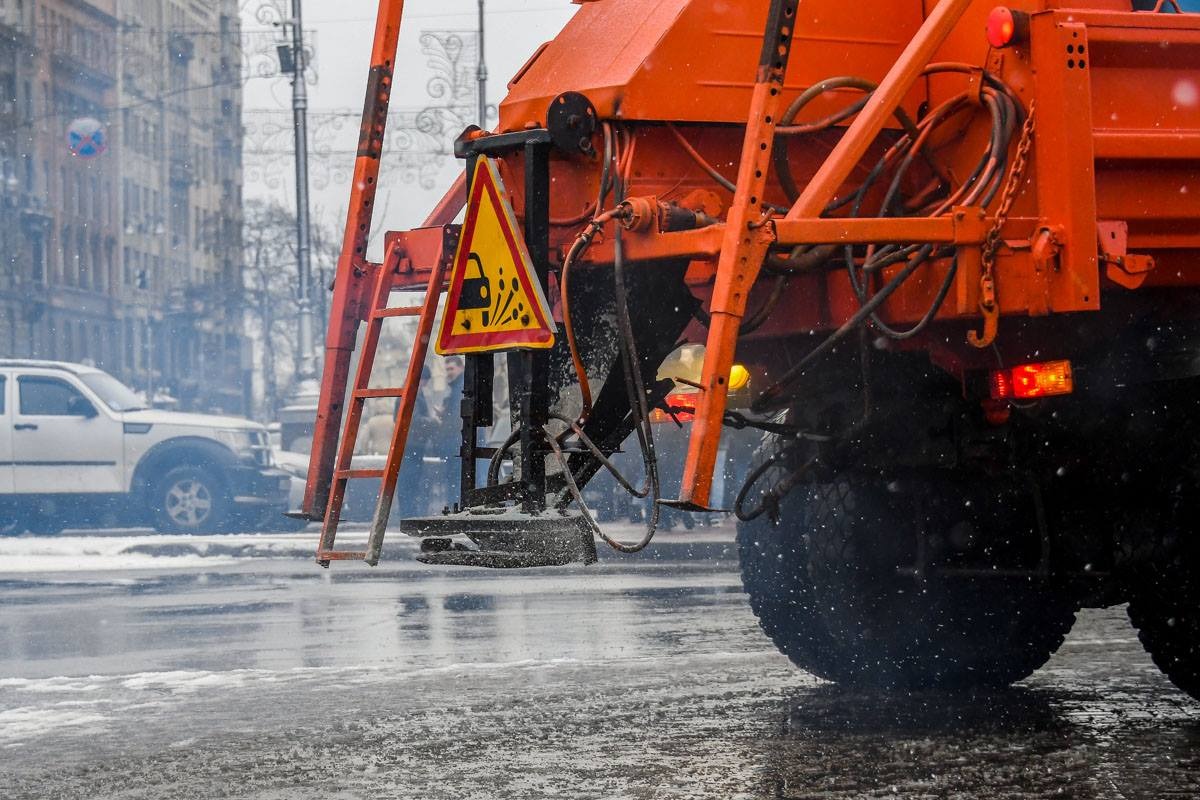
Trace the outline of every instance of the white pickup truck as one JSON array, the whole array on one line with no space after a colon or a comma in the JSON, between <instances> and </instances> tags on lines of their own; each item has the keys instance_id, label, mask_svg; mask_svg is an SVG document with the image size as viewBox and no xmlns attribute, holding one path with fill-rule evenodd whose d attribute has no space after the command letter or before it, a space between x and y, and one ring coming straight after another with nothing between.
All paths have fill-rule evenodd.
<instances>
[{"instance_id":1,"label":"white pickup truck","mask_svg":"<svg viewBox=\"0 0 1200 800\"><path fill-rule=\"evenodd\" d=\"M239 418L146 409L138 396L112 376L94 367L59 362L0 360L0 532L52 533L72 524L150 523L163 532L211 532L257 528L286 511L290 476L274 466L266 429L261 425Z\"/></svg>"}]
</instances>

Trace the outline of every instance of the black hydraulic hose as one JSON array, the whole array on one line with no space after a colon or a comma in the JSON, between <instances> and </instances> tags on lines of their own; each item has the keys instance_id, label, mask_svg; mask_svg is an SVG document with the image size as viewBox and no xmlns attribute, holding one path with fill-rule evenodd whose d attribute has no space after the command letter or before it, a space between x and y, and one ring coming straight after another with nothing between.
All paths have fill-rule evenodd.
<instances>
[{"instance_id":1,"label":"black hydraulic hose","mask_svg":"<svg viewBox=\"0 0 1200 800\"><path fill-rule=\"evenodd\" d=\"M868 319L913 273L924 262L933 249L933 245L924 245L919 253L847 321L791 368L752 403L751 410L755 412L764 411L781 398L785 389L814 361L830 349L849 333Z\"/></svg>"},{"instance_id":2,"label":"black hydraulic hose","mask_svg":"<svg viewBox=\"0 0 1200 800\"><path fill-rule=\"evenodd\" d=\"M983 101L993 119L989 146L967 183L982 179L982 184L967 197L972 203L982 193L982 205L990 203L1003 180L1007 164L1007 152L1015 126L1015 110L1007 94L992 91L984 93ZM922 131L917 140L901 144L907 149L882 203L881 215L887 216L900 188L901 182L926 138L934 129L962 109L966 99L966 94L962 99L945 102L936 112L936 116L922 120ZM847 246L845 255L851 285L861 304L867 302L867 283L865 277L915 251L913 246L898 249L894 246L878 248L862 265L863 280L858 277L853 246ZM925 330L935 318L956 277L958 264L954 259L930 308L916 324L905 330L897 330L886 323L875 313L871 314L871 324L884 335L897 340L912 338ZM857 193L851 216L858 216L867 190L882 171L883 159ZM923 260L936 253L916 257Z\"/></svg>"},{"instance_id":3,"label":"black hydraulic hose","mask_svg":"<svg viewBox=\"0 0 1200 800\"><path fill-rule=\"evenodd\" d=\"M739 521L748 522L755 520L767 511L768 505L764 501L754 511L750 512L745 511L745 502L751 490L760 479L786 455L786 451L780 450L770 456L747 476L735 500L733 508L735 516Z\"/></svg>"},{"instance_id":4,"label":"black hydraulic hose","mask_svg":"<svg viewBox=\"0 0 1200 800\"><path fill-rule=\"evenodd\" d=\"M650 544L657 529L660 513L660 490L652 430L650 426L649 416L628 307L626 287L624 279L624 257L621 239L621 227L617 225L614 243L614 281L616 286L618 327L621 341L621 353L631 408L642 449L643 459L653 503L646 532L637 543L629 544L610 537L601 529L588 509L557 439L545 426L542 432L560 465L567 488L593 533L615 550L629 554L640 552ZM555 418L568 423L584 443L629 491L637 495L632 486L599 451L574 421L556 414ZM618 183L617 201L622 201L623 187Z\"/></svg>"},{"instance_id":5,"label":"black hydraulic hose","mask_svg":"<svg viewBox=\"0 0 1200 800\"><path fill-rule=\"evenodd\" d=\"M838 76L818 82L794 99L780 118L779 126L785 129L778 134L780 138L788 135L787 128L804 107L821 95L833 89L844 88L856 89L868 93L865 97L846 108L809 126L804 126L806 131L830 127L858 113L868 102L871 95L878 87L874 82L855 76ZM782 140L776 142L773 154L774 166L781 185L791 202L795 202L800 196L800 191L790 167L785 144ZM894 115L904 129L915 137L916 125L903 109L898 107Z\"/></svg>"},{"instance_id":6,"label":"black hydraulic hose","mask_svg":"<svg viewBox=\"0 0 1200 800\"><path fill-rule=\"evenodd\" d=\"M636 545L627 545L604 538L614 549L628 553L638 552L650 544L657 529L661 511L660 501L661 493L654 442L633 328L629 312L622 235L622 227L617 225L614 238L614 282L616 293L616 311L622 359L631 408L642 451L643 461L649 483L652 506L646 532ZM625 186L619 186L616 200L623 203Z\"/></svg>"},{"instance_id":7,"label":"black hydraulic hose","mask_svg":"<svg viewBox=\"0 0 1200 800\"><path fill-rule=\"evenodd\" d=\"M568 425L570 429L591 454L615 479L629 494L640 499L649 496L649 482L641 489L634 488L632 484L586 434L576 420L557 413L552 413L551 417Z\"/></svg>"},{"instance_id":8,"label":"black hydraulic hose","mask_svg":"<svg viewBox=\"0 0 1200 800\"><path fill-rule=\"evenodd\" d=\"M867 322L885 335L895 339L906 339L921 333L935 319L957 276L958 262L956 254L929 309L914 326L906 330L895 330L878 317L878 309L922 264L945 255L931 244L870 247L859 269L852 244L844 247L848 278L861 308L755 400L751 409L760 412L784 399L785 392L810 364L827 352L850 332ZM992 120L987 148L966 180L945 199L924 204L924 215L943 215L954 205L990 205L1002 187L1008 167L1008 153L1015 131L1023 124L1024 110L1011 88L989 73L983 71L980 99ZM925 155L925 143L934 130L965 108L971 97L965 93L942 104L918 125L904 124L906 131L870 170L865 181L846 198L834 200L824 211L825 215L850 204L849 217L859 217L869 191L887 168L899 159L881 205L880 217L892 214L904 179L918 154ZM863 79L837 78L816 84L793 102L779 122L784 129L807 103L828 89L846 86L870 92L876 87ZM783 146L776 146L774 155L777 174L792 200L799 195ZM861 101L818 122L790 133L806 132L845 120L863 108ZM907 262L873 297L869 295L870 278L891 264ZM950 72L974 73L978 70L967 64L939 63L928 66L923 74ZM902 205L901 212L921 212ZM947 177L935 168L944 185ZM746 498L739 494L739 505Z\"/></svg>"},{"instance_id":9,"label":"black hydraulic hose","mask_svg":"<svg viewBox=\"0 0 1200 800\"><path fill-rule=\"evenodd\" d=\"M596 209L597 215L604 207L604 202L611 188L611 170L613 158L613 133L611 124L606 122L603 126L604 140L604 152L600 182L600 186Z\"/></svg>"},{"instance_id":10,"label":"black hydraulic hose","mask_svg":"<svg viewBox=\"0 0 1200 800\"><path fill-rule=\"evenodd\" d=\"M491 487L497 485L499 481L499 473L505 456L519 440L522 432L519 428L513 430L508 438L502 445L492 456L489 462L487 477L487 486Z\"/></svg>"},{"instance_id":11,"label":"black hydraulic hose","mask_svg":"<svg viewBox=\"0 0 1200 800\"><path fill-rule=\"evenodd\" d=\"M737 496L734 506L734 514L741 522L750 522L767 512L769 505L765 499L752 511L746 511L745 502L755 484L777 463L787 454L784 450L774 454L748 476ZM764 498L769 495L779 498L785 495L805 478L817 461L815 455L796 470L790 473L780 482L763 493Z\"/></svg>"}]
</instances>

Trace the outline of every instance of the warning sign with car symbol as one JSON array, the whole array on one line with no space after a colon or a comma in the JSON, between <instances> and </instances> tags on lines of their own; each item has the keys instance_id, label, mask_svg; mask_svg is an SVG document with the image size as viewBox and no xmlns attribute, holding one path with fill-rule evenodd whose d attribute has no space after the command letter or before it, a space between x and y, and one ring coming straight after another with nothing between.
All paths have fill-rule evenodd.
<instances>
[{"instance_id":1,"label":"warning sign with car symbol","mask_svg":"<svg viewBox=\"0 0 1200 800\"><path fill-rule=\"evenodd\" d=\"M517 349L547 349L554 345L555 337L549 308L512 210L494 166L485 158L479 158L474 172L464 220L451 272L445 310L434 350L441 355L472 353Z\"/></svg>"}]
</instances>

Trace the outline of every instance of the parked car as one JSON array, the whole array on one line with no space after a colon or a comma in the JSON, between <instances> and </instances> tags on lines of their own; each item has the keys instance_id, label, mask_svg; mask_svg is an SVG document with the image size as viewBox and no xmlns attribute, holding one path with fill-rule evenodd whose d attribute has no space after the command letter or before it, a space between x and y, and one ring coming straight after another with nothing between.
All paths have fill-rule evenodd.
<instances>
[{"instance_id":1,"label":"parked car","mask_svg":"<svg viewBox=\"0 0 1200 800\"><path fill-rule=\"evenodd\" d=\"M163 532L198 533L251 529L286 510L290 476L275 466L265 427L242 418L146 409L140 397L109 374L93 367L60 362L0 360L0 531L54 533L68 525L149 524Z\"/></svg>"}]
</instances>

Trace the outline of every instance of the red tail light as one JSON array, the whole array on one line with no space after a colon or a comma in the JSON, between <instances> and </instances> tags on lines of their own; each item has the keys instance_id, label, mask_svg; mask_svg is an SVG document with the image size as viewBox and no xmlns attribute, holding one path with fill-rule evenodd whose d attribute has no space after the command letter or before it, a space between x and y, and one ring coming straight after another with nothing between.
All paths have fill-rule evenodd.
<instances>
[{"instance_id":1,"label":"red tail light","mask_svg":"<svg viewBox=\"0 0 1200 800\"><path fill-rule=\"evenodd\" d=\"M987 19L986 28L987 39L990 45L995 48L1005 48L1028 39L1029 22L1028 15L1022 12L1012 10L1006 7L996 7L990 13Z\"/></svg>"},{"instance_id":2,"label":"red tail light","mask_svg":"<svg viewBox=\"0 0 1200 800\"><path fill-rule=\"evenodd\" d=\"M1063 360L1022 365L1011 369L993 371L990 375L990 390L993 399L1028 399L1069 394L1073 392L1073 376L1070 361Z\"/></svg>"},{"instance_id":3,"label":"red tail light","mask_svg":"<svg viewBox=\"0 0 1200 800\"><path fill-rule=\"evenodd\" d=\"M681 423L690 422L695 418L695 408L698 397L697 392L672 392L666 396L665 403L674 415L669 414L660 409L654 409L651 413L651 421L656 423L667 422L676 420Z\"/></svg>"}]
</instances>

